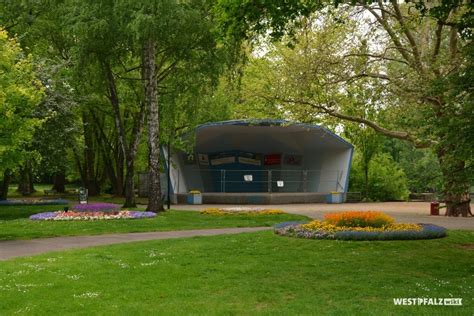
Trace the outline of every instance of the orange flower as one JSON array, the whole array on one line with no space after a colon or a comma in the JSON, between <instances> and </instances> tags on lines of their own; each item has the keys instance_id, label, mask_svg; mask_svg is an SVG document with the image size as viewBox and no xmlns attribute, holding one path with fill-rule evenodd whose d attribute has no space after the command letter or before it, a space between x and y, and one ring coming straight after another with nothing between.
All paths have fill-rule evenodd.
<instances>
[{"instance_id":1,"label":"orange flower","mask_svg":"<svg viewBox=\"0 0 474 316\"><path fill-rule=\"evenodd\" d=\"M345 212L329 213L324 216L326 222L333 225L337 226L352 227L382 227L394 223L394 218L391 217L381 212L377 211L347 211Z\"/></svg>"}]
</instances>

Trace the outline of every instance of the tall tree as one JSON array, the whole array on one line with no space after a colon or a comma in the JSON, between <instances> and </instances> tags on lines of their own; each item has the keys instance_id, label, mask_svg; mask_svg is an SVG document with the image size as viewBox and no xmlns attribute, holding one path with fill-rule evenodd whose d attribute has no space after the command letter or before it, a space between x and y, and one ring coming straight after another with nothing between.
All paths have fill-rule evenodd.
<instances>
[{"instance_id":1,"label":"tall tree","mask_svg":"<svg viewBox=\"0 0 474 316\"><path fill-rule=\"evenodd\" d=\"M346 40L344 47L334 57L331 64L325 64L324 60L314 60L307 54L301 54L300 62L306 66L306 71L299 67L288 78L289 94L277 96L280 102L311 109L318 114L363 124L386 136L411 142L418 147L430 147L436 152L444 177L444 199L447 205L447 216L470 215L469 180L472 176L471 159L473 146L465 147L470 142L451 132L447 127L456 122L467 122L471 126L474 119L465 96L454 102L449 98L453 90L453 85L438 85L445 77L464 74L470 57L462 53L464 46L472 45L466 37L470 34L465 22L472 7L461 1L440 5L436 2L423 5L436 14L427 15L419 11L421 2L401 4L396 1L370 3L360 0L350 11L350 21L366 21L363 27L354 29L351 40ZM277 36L284 30L294 30L304 22L300 14L312 9L304 2L299 2L299 7L288 12L265 10L260 12L257 5L248 4L239 6L228 1L223 1L227 16L232 16L223 25L242 38L248 38L250 30L259 31L273 27ZM342 93L335 93L332 98L320 99L321 92L314 89L332 89L337 92L340 87L361 80L370 80L372 86L380 90L380 107L387 112L385 121L374 121L347 110L340 97ZM244 8L248 18L240 21L234 18L240 14L236 7ZM321 67L326 65L328 70L322 71ZM336 20L342 21L339 15ZM300 44L299 52L303 51ZM471 89L463 91L469 93Z\"/></svg>"},{"instance_id":2,"label":"tall tree","mask_svg":"<svg viewBox=\"0 0 474 316\"><path fill-rule=\"evenodd\" d=\"M15 40L8 38L7 32L0 28L0 106L0 175L2 175L2 184L0 187L0 199L7 199L8 187L12 171L19 167L25 160L28 155L27 147L33 136L35 128L41 124L40 120L34 117L34 111L43 96L43 87L35 74L31 56L25 55Z\"/></svg>"},{"instance_id":3,"label":"tall tree","mask_svg":"<svg viewBox=\"0 0 474 316\"><path fill-rule=\"evenodd\" d=\"M70 167L69 157L70 149L76 143L76 139L79 133L80 127L78 123L77 110L78 104L70 85L70 72L64 60L58 59L41 60L41 57L37 57L35 63L38 70L38 75L45 88L45 96L36 111L36 115L43 121L42 127L36 129L32 145L38 152L41 158L36 171L39 176L53 180L53 185L52 189L63 194L65 190L67 169Z\"/></svg>"},{"instance_id":4,"label":"tall tree","mask_svg":"<svg viewBox=\"0 0 474 316\"><path fill-rule=\"evenodd\" d=\"M149 196L148 211L163 211L160 181L160 172L161 168L160 157L161 136L160 131L160 113L164 100L163 95L179 87L170 85L174 82L172 78L181 70L187 69L188 73L199 72L212 74L219 70L214 66L220 63L217 53L218 50L214 39L213 26L210 13L211 4L206 1L197 0L185 2L173 0L164 1L132 1L126 4L122 11L130 15L124 19L129 21L129 28L132 32L141 56L142 78L145 104L148 117L148 127L147 134L149 173Z\"/></svg>"},{"instance_id":5,"label":"tall tree","mask_svg":"<svg viewBox=\"0 0 474 316\"><path fill-rule=\"evenodd\" d=\"M102 1L72 1L70 13L65 17L68 21L68 30L75 36L78 49L78 72L85 66L89 67L91 76L89 80L95 83L93 91L99 95L105 95L111 108L107 112L112 114L113 121L115 141L120 147L119 158L124 157L126 169L124 186L122 189L122 180L123 159L117 159L116 172L110 166L106 166L116 195L125 195L124 207L135 207L134 181L135 169L135 162L145 117L144 99L141 93L142 89L139 80L140 58L134 56L133 36L127 28L130 16L130 12L122 11L127 8L122 6L120 1L100 0ZM97 137L103 143L109 142L99 127ZM95 124L104 125L98 121L96 111L93 115ZM105 151L103 155L105 159L111 160Z\"/></svg>"}]
</instances>

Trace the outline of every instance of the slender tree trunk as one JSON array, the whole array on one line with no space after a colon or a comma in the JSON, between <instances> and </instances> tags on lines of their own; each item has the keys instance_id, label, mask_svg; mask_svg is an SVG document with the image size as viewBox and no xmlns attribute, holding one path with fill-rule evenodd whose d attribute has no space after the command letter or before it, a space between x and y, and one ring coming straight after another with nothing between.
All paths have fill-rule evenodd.
<instances>
[{"instance_id":1,"label":"slender tree trunk","mask_svg":"<svg viewBox=\"0 0 474 316\"><path fill-rule=\"evenodd\" d=\"M83 116L84 142L85 147L84 150L84 165L85 181L84 185L88 190L88 195L93 196L98 195L100 190L95 174L95 155L94 148L93 131L91 125L92 123L87 115L84 111Z\"/></svg>"},{"instance_id":2,"label":"slender tree trunk","mask_svg":"<svg viewBox=\"0 0 474 316\"><path fill-rule=\"evenodd\" d=\"M117 182L121 182L125 199L124 207L136 207L134 185L133 179L134 177L134 163L138 149L142 128L144 124L145 112L144 103L141 104L140 111L133 119L133 127L129 144L127 144L126 134L121 112L120 109L119 97L113 73L109 63L105 61L103 61L104 70L107 78L108 86L109 99L113 109L115 126L117 135L117 139L120 149L117 153ZM124 181L123 172L124 161L126 166L125 179L125 185L123 186ZM125 113L124 117L129 117ZM146 68L143 65L143 70Z\"/></svg>"},{"instance_id":3,"label":"slender tree trunk","mask_svg":"<svg viewBox=\"0 0 474 316\"><path fill-rule=\"evenodd\" d=\"M4 171L2 183L1 181L0 186L0 200L6 200L8 195L8 191L9 185L11 181L11 171L8 169Z\"/></svg>"},{"instance_id":4,"label":"slender tree trunk","mask_svg":"<svg viewBox=\"0 0 474 316\"><path fill-rule=\"evenodd\" d=\"M145 117L144 103L141 103L141 111L136 119L135 118L132 134L132 141L128 150L127 149L126 164L127 164L126 169L125 187L124 190L125 200L124 207L136 207L135 197L134 174L134 164L135 160L138 150L138 146L140 142L142 127L144 123Z\"/></svg>"},{"instance_id":5,"label":"slender tree trunk","mask_svg":"<svg viewBox=\"0 0 474 316\"><path fill-rule=\"evenodd\" d=\"M17 191L21 193L24 196L28 196L35 192L33 181L33 174L31 169L31 164L28 160L23 167L20 168L20 177L18 186Z\"/></svg>"},{"instance_id":6,"label":"slender tree trunk","mask_svg":"<svg viewBox=\"0 0 474 316\"><path fill-rule=\"evenodd\" d=\"M78 171L80 175L82 184L85 186L86 180L87 182L85 171L83 165L82 166L80 155L76 147L73 147L73 154L75 163Z\"/></svg>"},{"instance_id":7,"label":"slender tree trunk","mask_svg":"<svg viewBox=\"0 0 474 316\"><path fill-rule=\"evenodd\" d=\"M136 207L135 197L134 176L134 160L127 160L127 165L125 181L125 190L124 188L125 202L123 206L124 207Z\"/></svg>"},{"instance_id":8,"label":"slender tree trunk","mask_svg":"<svg viewBox=\"0 0 474 316\"><path fill-rule=\"evenodd\" d=\"M56 173L55 173L53 177L53 185L52 189L58 192L59 193L65 193L65 188L66 180L65 173L64 171L60 171Z\"/></svg>"},{"instance_id":9,"label":"slender tree trunk","mask_svg":"<svg viewBox=\"0 0 474 316\"><path fill-rule=\"evenodd\" d=\"M151 38L146 40L143 47L143 63L142 63L145 88L145 100L148 117L148 152L149 180L148 204L147 211L159 212L164 210L161 196L160 175L160 144L159 121L159 111L156 76L155 41Z\"/></svg>"},{"instance_id":10,"label":"slender tree trunk","mask_svg":"<svg viewBox=\"0 0 474 316\"><path fill-rule=\"evenodd\" d=\"M369 198L369 187L368 170L368 166L364 166L364 187L365 191L364 193L364 197L367 201Z\"/></svg>"},{"instance_id":11,"label":"slender tree trunk","mask_svg":"<svg viewBox=\"0 0 474 316\"><path fill-rule=\"evenodd\" d=\"M124 177L124 167L125 163L124 160L124 155L122 150L120 150L120 144L118 144L119 148L116 152L115 159L115 163L116 169L115 167L116 173L116 186L119 191L120 189L120 192L115 193L119 196L123 196L124 194L124 184L125 186Z\"/></svg>"},{"instance_id":12,"label":"slender tree trunk","mask_svg":"<svg viewBox=\"0 0 474 316\"><path fill-rule=\"evenodd\" d=\"M28 171L27 169L28 174L29 190L30 193L32 193L36 192L36 189L34 187L34 179L33 170L30 162L27 163L28 167Z\"/></svg>"},{"instance_id":13,"label":"slender tree trunk","mask_svg":"<svg viewBox=\"0 0 474 316\"><path fill-rule=\"evenodd\" d=\"M27 196L31 194L31 193L29 190L29 185L28 174L26 168L26 166L22 166L19 170L19 180L17 190L22 196Z\"/></svg>"}]
</instances>

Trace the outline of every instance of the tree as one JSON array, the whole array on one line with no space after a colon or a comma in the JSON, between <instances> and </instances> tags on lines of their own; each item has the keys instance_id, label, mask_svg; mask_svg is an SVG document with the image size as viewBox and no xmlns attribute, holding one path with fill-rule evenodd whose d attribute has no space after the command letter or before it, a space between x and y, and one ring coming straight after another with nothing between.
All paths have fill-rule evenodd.
<instances>
[{"instance_id":1,"label":"tree","mask_svg":"<svg viewBox=\"0 0 474 316\"><path fill-rule=\"evenodd\" d=\"M466 216L470 213L469 182L472 172L470 164L472 153L466 146L466 140L451 132L453 126L465 121L471 127L474 116L469 110L469 103L465 102L466 96L461 97L462 102L452 102L449 96L455 91L453 84L439 85L447 77L460 76L466 68L470 57L460 51L471 43L462 37L467 32L465 18L470 16L465 12L470 10L461 2L441 6L434 4L428 10L439 14L426 15L419 11L419 3L399 4L396 0L388 2L367 3L362 1L349 8L350 23L370 17L363 27L351 32L352 38L332 61L333 65L312 59L306 54L301 55L300 62L305 62L307 70L301 71L304 66L294 67L300 71L286 77L291 81L285 83L290 94L276 96L278 100L295 107L310 108L318 114L363 124L386 136L411 142L418 147L430 147L437 153L444 179L444 199L447 205L447 216ZM259 11L257 6L250 4L244 6L247 19L241 17L240 22L234 18L239 15L237 7L224 0L224 6L230 19L224 19L230 33L238 29L237 36L248 39L250 30L258 32L276 23L276 35L280 36L282 28L294 30L304 21L300 15L308 8L306 2L301 2L300 7L289 12ZM331 99L321 99L320 95L329 96L314 89L332 89L337 92L341 86L370 79L370 86L381 91L379 102L385 113L383 121L371 120L350 112L340 97L342 93L333 93ZM321 71L321 64L333 71Z\"/></svg>"},{"instance_id":2,"label":"tree","mask_svg":"<svg viewBox=\"0 0 474 316\"><path fill-rule=\"evenodd\" d=\"M383 152L389 153L395 162L402 168L406 175L408 180L408 187L410 192L417 193L429 192L434 193L442 193L442 173L436 156L430 148L422 149L415 148L412 144L395 139L386 139L383 145Z\"/></svg>"},{"instance_id":3,"label":"tree","mask_svg":"<svg viewBox=\"0 0 474 316\"><path fill-rule=\"evenodd\" d=\"M8 38L7 32L0 28L0 141L0 173L3 178L2 184L0 188L0 199L6 199L12 171L24 162L28 154L27 147L33 136L35 128L40 125L41 121L33 116L36 107L43 95L43 88L34 71L31 57L24 54L15 40Z\"/></svg>"},{"instance_id":4,"label":"tree","mask_svg":"<svg viewBox=\"0 0 474 316\"><path fill-rule=\"evenodd\" d=\"M141 78L143 85L145 107L147 114L147 123L149 179L149 200L147 210L152 211L159 211L163 210L161 195L160 178L160 154L161 138L160 127L161 123L160 114L163 103L162 95L168 90L176 88L167 86L179 69L187 69L188 73L198 72L212 74L220 69L214 67L220 63L218 52L212 31L213 27L210 14L211 6L205 1L191 1L184 3L172 0L154 2L144 1L132 1L126 4L122 9L125 14L124 20L129 21L128 26L135 41L135 46L141 56Z\"/></svg>"},{"instance_id":5,"label":"tree","mask_svg":"<svg viewBox=\"0 0 474 316\"><path fill-rule=\"evenodd\" d=\"M409 194L408 187L408 180L404 172L388 153L377 152L370 160L368 167L364 166L363 158L358 150L353 159L350 177L350 191L356 191L368 192L366 199L368 200L383 201L406 200Z\"/></svg>"},{"instance_id":6,"label":"tree","mask_svg":"<svg viewBox=\"0 0 474 316\"><path fill-rule=\"evenodd\" d=\"M74 93L70 84L70 72L64 61L48 59L44 60L37 58L36 63L38 71L38 75L45 89L45 95L35 111L35 115L43 121L42 125L36 129L34 135L31 147L36 149L40 156L40 160L36 171L42 178L53 179L53 184L52 189L60 193L65 193L66 176L67 171L70 166L70 158L69 156L70 148L75 146L76 139L80 131L77 114L78 103L75 99Z\"/></svg>"},{"instance_id":7,"label":"tree","mask_svg":"<svg viewBox=\"0 0 474 316\"><path fill-rule=\"evenodd\" d=\"M363 175L363 188L364 198L368 199L374 196L375 192L371 192L369 185L369 172L371 168L371 162L376 155L381 152L380 150L382 145L381 136L377 134L371 129L364 126L353 126L349 123L344 125L344 135L349 138L352 144L354 144L358 155L358 166L361 170Z\"/></svg>"},{"instance_id":8,"label":"tree","mask_svg":"<svg viewBox=\"0 0 474 316\"><path fill-rule=\"evenodd\" d=\"M76 38L77 61L76 72L83 74L84 66L89 69L89 79L94 85L85 85L85 89L92 90L101 100L104 95L111 108L105 112L112 114L112 120L115 131L112 135L115 139L110 140L104 131L104 127L108 124L106 119L94 109L97 105L87 109L84 118L89 121L91 127L95 126L95 138L99 143L107 172L112 186L116 195L125 195L124 207L135 207L134 177L135 173L135 161L145 119L145 104L139 77L140 71L140 58L134 56L133 36L127 28L130 17L118 1L83 1L70 4L70 13L65 16L68 32ZM112 143L116 143L119 149L116 155L116 169L112 167L110 163L112 159L106 148L110 151L115 151ZM123 167L124 163L126 167L125 179L123 184Z\"/></svg>"}]
</instances>

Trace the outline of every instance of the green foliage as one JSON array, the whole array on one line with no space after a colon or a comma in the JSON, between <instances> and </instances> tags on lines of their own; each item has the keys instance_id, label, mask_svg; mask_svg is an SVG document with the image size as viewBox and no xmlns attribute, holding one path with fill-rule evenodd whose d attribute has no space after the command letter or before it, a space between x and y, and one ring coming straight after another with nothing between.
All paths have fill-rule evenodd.
<instances>
[{"instance_id":1,"label":"green foliage","mask_svg":"<svg viewBox=\"0 0 474 316\"><path fill-rule=\"evenodd\" d=\"M322 7L320 1L311 1L306 0L300 1L274 1L270 0L252 1L219 0L214 10L217 23L217 28L222 35L221 36L228 41L240 41L244 39L252 38L256 34L264 34L268 31L275 40L287 34L292 34L292 29L287 27L290 24L294 24L294 20L302 16L306 16L318 9Z\"/></svg>"},{"instance_id":2,"label":"green foliage","mask_svg":"<svg viewBox=\"0 0 474 316\"><path fill-rule=\"evenodd\" d=\"M451 192L455 192L459 193L468 192L470 186L474 185L474 95L473 91L474 73L474 45L471 43L463 48L460 52L466 62L460 65L456 72L432 82L430 93L434 95L443 95L443 104L437 108L427 110L429 117L429 124L433 127L430 132L436 136L439 140L435 147L436 152L441 158L441 166L443 174L448 176L444 184L444 188Z\"/></svg>"},{"instance_id":3,"label":"green foliage","mask_svg":"<svg viewBox=\"0 0 474 316\"><path fill-rule=\"evenodd\" d=\"M31 140L36 127L40 125L41 121L34 117L34 112L43 95L43 88L34 71L32 57L24 54L18 44L14 39L10 39L5 31L0 28L0 175L7 169L14 169L21 164L26 157L30 155L27 148Z\"/></svg>"},{"instance_id":4,"label":"green foliage","mask_svg":"<svg viewBox=\"0 0 474 316\"><path fill-rule=\"evenodd\" d=\"M71 165L73 164L69 156L72 147L76 145L76 138L80 131L79 119L77 113L78 104L69 82L71 77L63 70L67 69L64 63L51 60L36 60L38 74L45 87L45 95L42 101L36 109L36 116L42 119L43 123L41 127L37 128L35 132L32 147L36 149L41 157L38 169L36 173L41 176L49 177L59 172L65 173L69 169L73 169Z\"/></svg>"},{"instance_id":5,"label":"green foliage","mask_svg":"<svg viewBox=\"0 0 474 316\"><path fill-rule=\"evenodd\" d=\"M393 160L390 155L384 153L375 155L369 164L368 183L368 198L371 200L381 201L398 200L406 200L409 194L408 187L408 181L404 172ZM349 191L364 192L365 188L364 173L362 166L361 156L356 152L353 159L352 167L350 177L350 187Z\"/></svg>"},{"instance_id":6,"label":"green foliage","mask_svg":"<svg viewBox=\"0 0 474 316\"><path fill-rule=\"evenodd\" d=\"M411 192L421 193L426 192L442 192L442 175L438 159L431 149L416 149L409 144L396 140L386 140L385 143L384 151L389 153L404 171L408 180L408 187Z\"/></svg>"}]
</instances>

